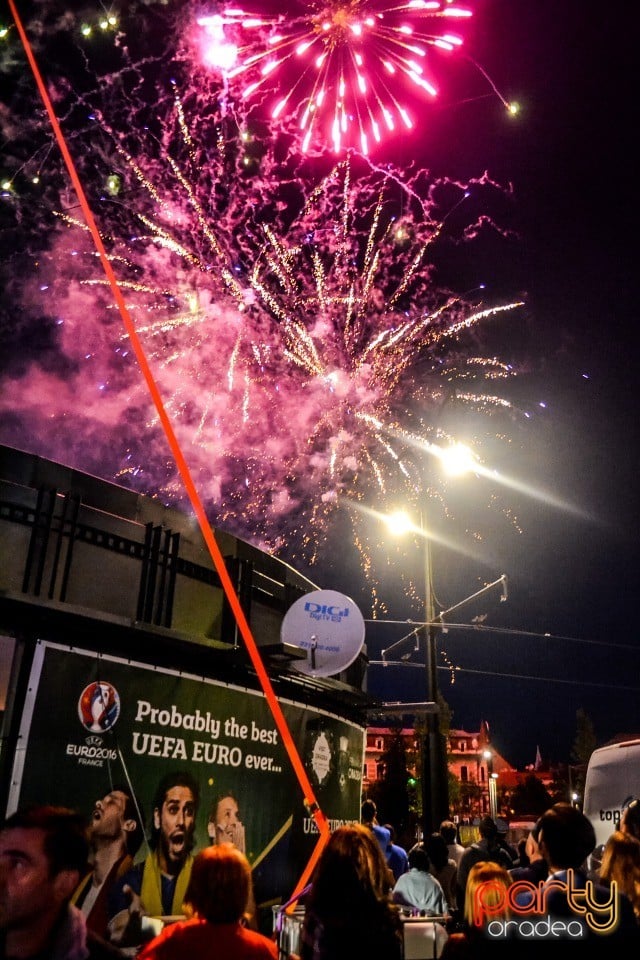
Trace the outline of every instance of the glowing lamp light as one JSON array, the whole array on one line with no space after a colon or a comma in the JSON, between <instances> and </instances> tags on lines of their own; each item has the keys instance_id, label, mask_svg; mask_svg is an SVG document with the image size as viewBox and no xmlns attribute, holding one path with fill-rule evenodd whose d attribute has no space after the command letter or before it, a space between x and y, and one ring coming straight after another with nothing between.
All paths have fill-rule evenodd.
<instances>
[{"instance_id":1,"label":"glowing lamp light","mask_svg":"<svg viewBox=\"0 0 640 960\"><path fill-rule=\"evenodd\" d=\"M391 534L400 537L415 528L408 513L403 510L398 510L385 516L384 520Z\"/></svg>"},{"instance_id":2,"label":"glowing lamp light","mask_svg":"<svg viewBox=\"0 0 640 960\"><path fill-rule=\"evenodd\" d=\"M477 458L471 449L463 443L457 443L448 447L442 448L438 453L443 466L446 473L450 475L461 475L465 473L475 471L477 464Z\"/></svg>"},{"instance_id":3,"label":"glowing lamp light","mask_svg":"<svg viewBox=\"0 0 640 960\"><path fill-rule=\"evenodd\" d=\"M512 102L508 104L508 111L511 115L515 115L519 113L520 109L519 105L515 102Z\"/></svg>"}]
</instances>

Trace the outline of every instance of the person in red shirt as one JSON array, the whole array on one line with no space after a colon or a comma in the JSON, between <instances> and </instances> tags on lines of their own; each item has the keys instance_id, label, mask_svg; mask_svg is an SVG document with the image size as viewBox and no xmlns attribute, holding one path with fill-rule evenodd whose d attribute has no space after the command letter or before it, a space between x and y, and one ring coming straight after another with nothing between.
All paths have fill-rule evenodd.
<instances>
[{"instance_id":1,"label":"person in red shirt","mask_svg":"<svg viewBox=\"0 0 640 960\"><path fill-rule=\"evenodd\" d=\"M275 941L245 926L247 905L252 901L252 882L250 865L242 852L229 844L208 846L195 857L185 898L185 906L189 919L170 924L138 954L138 960L201 960L214 957L218 960L277 960L278 948Z\"/></svg>"}]
</instances>

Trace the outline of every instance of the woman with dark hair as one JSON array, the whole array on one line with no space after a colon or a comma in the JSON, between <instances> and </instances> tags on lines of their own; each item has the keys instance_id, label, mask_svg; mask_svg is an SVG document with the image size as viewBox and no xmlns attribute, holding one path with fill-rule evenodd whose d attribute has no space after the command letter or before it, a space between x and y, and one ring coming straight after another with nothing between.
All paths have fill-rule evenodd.
<instances>
[{"instance_id":1,"label":"woman with dark hair","mask_svg":"<svg viewBox=\"0 0 640 960\"><path fill-rule=\"evenodd\" d=\"M140 960L208 960L214 956L217 960L276 960L278 953L276 942L245 926L245 917L248 903L252 897L251 868L244 854L229 844L206 847L195 857L185 898L185 909L189 919L169 925L137 955Z\"/></svg>"},{"instance_id":2,"label":"woman with dark hair","mask_svg":"<svg viewBox=\"0 0 640 960\"><path fill-rule=\"evenodd\" d=\"M393 879L378 841L368 828L359 823L338 828L333 832L320 856L306 900L300 951L301 960L351 960L355 957L365 957L369 960L401 960L403 953L402 923L398 908L392 903L391 890Z\"/></svg>"}]
</instances>

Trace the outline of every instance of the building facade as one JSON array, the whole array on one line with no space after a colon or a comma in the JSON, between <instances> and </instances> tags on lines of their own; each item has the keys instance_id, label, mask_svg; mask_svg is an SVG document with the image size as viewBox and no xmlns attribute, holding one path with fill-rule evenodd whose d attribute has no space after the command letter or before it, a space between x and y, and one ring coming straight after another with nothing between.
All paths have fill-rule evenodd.
<instances>
[{"instance_id":1,"label":"building facade","mask_svg":"<svg viewBox=\"0 0 640 960\"><path fill-rule=\"evenodd\" d=\"M507 787L513 785L517 779L517 772L495 748L491 741L488 724L482 720L477 731L450 729L448 733L447 761L449 773L458 783L457 797L451 796L452 815L460 822L470 821L486 814L500 815L507 812L501 809L501 800ZM367 727L363 781L363 794L371 788L374 782L384 777L386 764L385 757L393 738L397 736L397 729L386 727ZM420 731L413 728L404 728L400 731L405 746L407 769L411 776L418 778L421 752Z\"/></svg>"}]
</instances>

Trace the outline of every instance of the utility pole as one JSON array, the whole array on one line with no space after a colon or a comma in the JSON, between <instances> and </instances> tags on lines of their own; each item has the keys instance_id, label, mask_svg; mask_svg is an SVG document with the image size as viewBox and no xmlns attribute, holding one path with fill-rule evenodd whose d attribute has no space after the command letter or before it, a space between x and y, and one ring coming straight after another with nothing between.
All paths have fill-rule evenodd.
<instances>
[{"instance_id":1,"label":"utility pole","mask_svg":"<svg viewBox=\"0 0 640 960\"><path fill-rule=\"evenodd\" d=\"M422 795L423 841L438 830L441 822L449 817L448 782L448 772L446 758L446 745L441 731L439 710L426 716L426 726L422 747ZM425 650L426 690L427 700L437 704L439 700L439 692L437 676L437 657L436 634L431 576L431 556L430 543L425 524L424 511L420 510L421 531L424 542L425 617L426 621Z\"/></svg>"}]
</instances>

